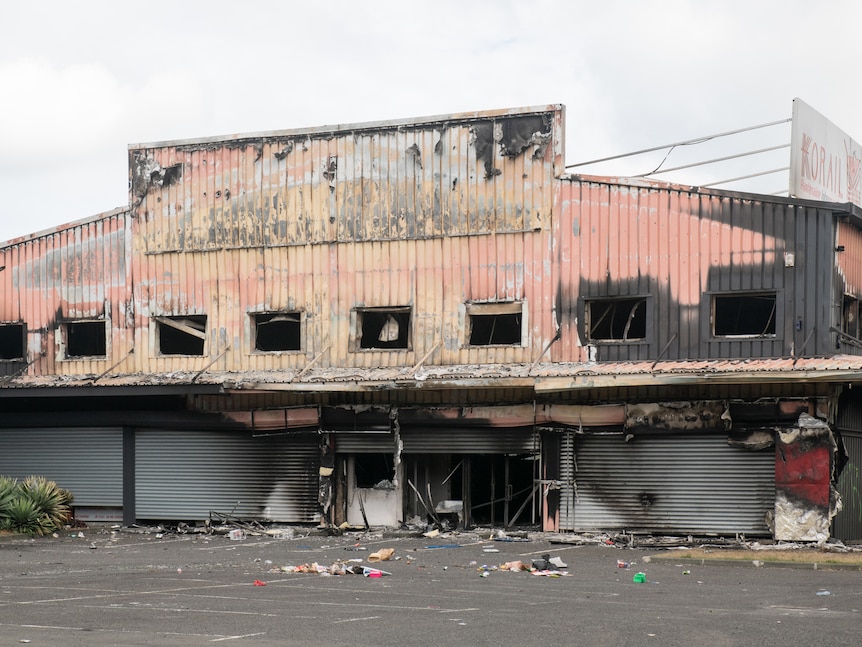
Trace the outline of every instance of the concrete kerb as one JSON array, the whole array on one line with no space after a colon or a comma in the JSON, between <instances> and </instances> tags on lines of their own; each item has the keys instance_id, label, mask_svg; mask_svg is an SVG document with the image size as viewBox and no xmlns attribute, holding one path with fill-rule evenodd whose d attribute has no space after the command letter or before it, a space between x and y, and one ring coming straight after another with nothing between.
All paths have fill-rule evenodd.
<instances>
[{"instance_id":1,"label":"concrete kerb","mask_svg":"<svg viewBox=\"0 0 862 647\"><path fill-rule=\"evenodd\" d=\"M682 557L678 555L668 554L656 554L650 555L650 562L657 562L704 566L709 565L716 565L761 568L792 568L802 570L833 570L862 571L862 564L847 564L825 560L817 561L781 561L756 559L756 553L752 553L752 559L734 559Z\"/></svg>"}]
</instances>

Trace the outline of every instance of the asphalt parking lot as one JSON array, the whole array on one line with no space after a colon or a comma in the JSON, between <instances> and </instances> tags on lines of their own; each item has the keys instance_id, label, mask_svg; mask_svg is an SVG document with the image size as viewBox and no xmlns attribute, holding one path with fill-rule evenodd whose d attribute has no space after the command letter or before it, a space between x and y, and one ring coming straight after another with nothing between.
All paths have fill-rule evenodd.
<instances>
[{"instance_id":1,"label":"asphalt parking lot","mask_svg":"<svg viewBox=\"0 0 862 647\"><path fill-rule=\"evenodd\" d=\"M479 533L450 534L432 538L364 533L324 536L299 529L293 535L249 537L235 541L224 535L113 532L109 529L83 529L52 538L0 538L0 645L200 645L214 643L261 645L640 645L818 645L857 644L862 623L862 575L861 571L757 567L752 564L704 564L657 558L658 549L631 550L607 545L552 544L544 537L502 542ZM566 564L560 577L499 569L504 563L541 561L543 554ZM331 575L316 571L327 571L335 564L386 570L381 577L359 574ZM369 556L385 547L395 550L388 561L369 562ZM635 574L643 572L646 582L634 583Z\"/></svg>"}]
</instances>

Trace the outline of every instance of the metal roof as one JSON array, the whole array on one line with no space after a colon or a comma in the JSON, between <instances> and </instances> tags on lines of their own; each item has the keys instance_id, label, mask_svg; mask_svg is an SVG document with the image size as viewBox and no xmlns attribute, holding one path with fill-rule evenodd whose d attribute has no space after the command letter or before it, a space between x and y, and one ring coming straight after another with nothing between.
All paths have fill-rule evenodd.
<instances>
[{"instance_id":1,"label":"metal roof","mask_svg":"<svg viewBox=\"0 0 862 647\"><path fill-rule=\"evenodd\" d=\"M526 387L542 393L595 388L708 384L739 384L805 382L838 383L862 381L862 356L838 355L827 358L802 358L660 361L466 365L413 368L339 369L330 368L302 370L236 372L181 372L112 376L20 376L0 381L0 396L20 396L24 389L32 390L32 395L80 395L82 390L103 393L107 391L153 393L169 390L173 392L215 392L220 390L258 391L347 392L418 389L499 388Z\"/></svg>"}]
</instances>

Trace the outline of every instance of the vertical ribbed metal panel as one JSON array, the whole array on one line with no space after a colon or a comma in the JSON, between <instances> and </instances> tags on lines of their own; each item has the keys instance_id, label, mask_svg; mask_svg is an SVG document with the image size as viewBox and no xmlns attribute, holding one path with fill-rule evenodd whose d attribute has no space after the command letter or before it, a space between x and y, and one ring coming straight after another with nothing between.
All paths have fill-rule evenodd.
<instances>
[{"instance_id":1,"label":"vertical ribbed metal panel","mask_svg":"<svg viewBox=\"0 0 862 647\"><path fill-rule=\"evenodd\" d=\"M32 362L26 369L27 375L100 374L125 356L131 348L132 332L128 325L128 290L131 283L127 231L128 210L116 210L88 220L68 225L30 237L16 240L0 251L0 263L6 267L0 274L0 323L24 323L27 333L24 362L2 362L2 371L8 374L24 370L26 362ZM59 354L58 328L64 320L110 320L106 333L106 358L65 359Z\"/></svg>"},{"instance_id":2,"label":"vertical ribbed metal panel","mask_svg":"<svg viewBox=\"0 0 862 647\"><path fill-rule=\"evenodd\" d=\"M226 141L202 140L130 149L133 194L142 198L136 208L133 267L138 346L148 350L128 359L137 371L222 370L277 370L301 368L323 351L314 366L355 367L412 366L427 355L424 364L533 361L554 335L553 305L556 285L549 264L555 180L562 161L562 108L547 108L458 115L446 118L271 133ZM465 301L524 301L529 333L527 345L469 348L465 340ZM412 307L410 348L403 350L355 352L356 307ZM254 353L248 314L285 309L305 312L301 352ZM203 357L159 356L151 317L165 315L207 315L207 339ZM523 123L536 128L519 147L505 149L508 129ZM158 180L168 169L182 169L169 180Z\"/></svg>"},{"instance_id":3,"label":"vertical ribbed metal panel","mask_svg":"<svg viewBox=\"0 0 862 647\"><path fill-rule=\"evenodd\" d=\"M401 436L404 453L463 454L534 454L539 452L539 438L532 428L447 428L401 429Z\"/></svg>"},{"instance_id":4,"label":"vertical ribbed metal panel","mask_svg":"<svg viewBox=\"0 0 862 647\"><path fill-rule=\"evenodd\" d=\"M622 434L579 436L566 434L561 453L561 480L566 484L561 493L560 526L566 530L623 530L664 533L770 534L765 519L774 506L774 449L755 452L729 447L725 435L716 434L640 437L626 444Z\"/></svg>"},{"instance_id":5,"label":"vertical ribbed metal panel","mask_svg":"<svg viewBox=\"0 0 862 647\"><path fill-rule=\"evenodd\" d=\"M317 434L291 434L254 437L249 432L139 429L136 435L136 516L140 519L165 520L205 520L212 511L231 514L243 518L302 523L316 521L319 456Z\"/></svg>"},{"instance_id":6,"label":"vertical ribbed metal panel","mask_svg":"<svg viewBox=\"0 0 862 647\"><path fill-rule=\"evenodd\" d=\"M834 518L833 523L832 536L842 541L857 540L862 539L862 432L854 432L844 431L842 435L845 450L847 453L848 461L838 480L837 489L841 498L842 508Z\"/></svg>"},{"instance_id":7,"label":"vertical ribbed metal panel","mask_svg":"<svg viewBox=\"0 0 862 647\"><path fill-rule=\"evenodd\" d=\"M588 356L583 300L593 298L646 297L647 316L645 340L637 343L595 342L598 361L627 361L660 357L664 359L789 357L803 347L806 355L829 354L835 352L828 326L834 325L831 299L835 274L835 220L831 210L777 201L757 200L725 195L716 195L648 183L625 185L584 178L562 178L559 216L555 221L559 242L560 289L563 338L551 348L555 361L587 361ZM714 293L765 291L776 292L776 334L766 336L714 337L711 332L711 300Z\"/></svg>"},{"instance_id":8,"label":"vertical ribbed metal panel","mask_svg":"<svg viewBox=\"0 0 862 647\"><path fill-rule=\"evenodd\" d=\"M122 428L28 428L24 429L0 429L0 474L21 479L31 475L43 476L71 492L74 497L73 506L122 508L123 475Z\"/></svg>"},{"instance_id":9,"label":"vertical ribbed metal panel","mask_svg":"<svg viewBox=\"0 0 862 647\"><path fill-rule=\"evenodd\" d=\"M212 251L224 249L344 241L404 239L531 230L541 225L553 208L554 180L562 161L562 106L484 112L420 119L255 134L223 140L217 138L130 146L130 169L133 195L137 197L144 251L151 253Z\"/></svg>"}]
</instances>

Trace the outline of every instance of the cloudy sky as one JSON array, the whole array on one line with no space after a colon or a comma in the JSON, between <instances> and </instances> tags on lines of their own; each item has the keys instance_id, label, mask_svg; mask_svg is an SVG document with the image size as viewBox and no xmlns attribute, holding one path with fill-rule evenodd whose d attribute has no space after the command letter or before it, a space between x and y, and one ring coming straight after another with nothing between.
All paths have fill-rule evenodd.
<instances>
[{"instance_id":1,"label":"cloudy sky","mask_svg":"<svg viewBox=\"0 0 862 647\"><path fill-rule=\"evenodd\" d=\"M789 119L794 97L800 97L856 140L862 142L862 85L858 76L862 4L857 0L603 0L406 0L301 2L290 0L181 0L144 2L44 0L4 4L0 45L0 240L7 240L91 216L127 204L127 146L136 143L435 115L466 111L563 103L566 107L566 162L570 164ZM790 126L779 125L672 150L663 168L789 143ZM658 178L698 185L788 165L787 149L745 158L745 165L697 167ZM667 150L575 170L612 175L646 174L662 162ZM776 193L787 189L787 174L761 176L752 187L737 183L724 188Z\"/></svg>"}]
</instances>

